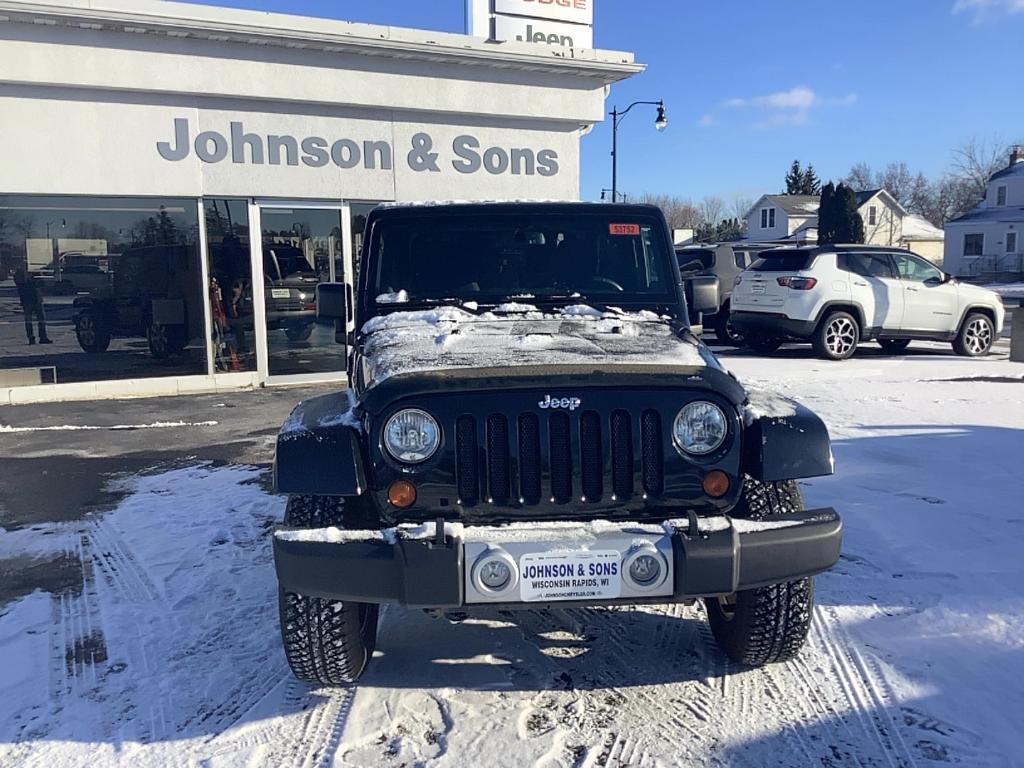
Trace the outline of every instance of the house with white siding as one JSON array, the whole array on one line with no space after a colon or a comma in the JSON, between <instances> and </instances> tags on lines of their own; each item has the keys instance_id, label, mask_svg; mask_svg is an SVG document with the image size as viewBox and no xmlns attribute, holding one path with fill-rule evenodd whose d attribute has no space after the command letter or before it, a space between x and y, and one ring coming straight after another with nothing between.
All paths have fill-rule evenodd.
<instances>
[{"instance_id":1,"label":"house with white siding","mask_svg":"<svg viewBox=\"0 0 1024 768\"><path fill-rule=\"evenodd\" d=\"M944 233L921 217L911 214L884 188L857 192L858 210L864 222L866 244L906 248L940 265L942 261ZM817 243L819 196L779 195L763 195L747 214L748 238L752 240L793 243Z\"/></svg>"},{"instance_id":2,"label":"house with white siding","mask_svg":"<svg viewBox=\"0 0 1024 768\"><path fill-rule=\"evenodd\" d=\"M1024 148L1017 146L1012 149L1008 166L992 175L988 183L985 198L974 209L946 223L945 257L947 270L955 275L999 280L1017 279L1024 275L1024 162Z\"/></svg>"}]
</instances>

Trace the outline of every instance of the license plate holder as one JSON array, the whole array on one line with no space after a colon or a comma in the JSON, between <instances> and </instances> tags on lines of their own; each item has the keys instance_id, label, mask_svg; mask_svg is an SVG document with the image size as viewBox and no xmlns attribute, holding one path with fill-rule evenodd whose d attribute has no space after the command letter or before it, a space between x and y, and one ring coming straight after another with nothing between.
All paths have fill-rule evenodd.
<instances>
[{"instance_id":1,"label":"license plate holder","mask_svg":"<svg viewBox=\"0 0 1024 768\"><path fill-rule=\"evenodd\" d=\"M277 299L286 299L290 298L291 294L290 289L285 289L275 288L271 290L271 294L272 298Z\"/></svg>"},{"instance_id":2,"label":"license plate holder","mask_svg":"<svg viewBox=\"0 0 1024 768\"><path fill-rule=\"evenodd\" d=\"M616 599L621 596L622 586L621 564L622 554L615 550L565 550L559 551L526 553L520 557L520 601L525 602L555 602L581 600L586 601Z\"/></svg>"}]
</instances>

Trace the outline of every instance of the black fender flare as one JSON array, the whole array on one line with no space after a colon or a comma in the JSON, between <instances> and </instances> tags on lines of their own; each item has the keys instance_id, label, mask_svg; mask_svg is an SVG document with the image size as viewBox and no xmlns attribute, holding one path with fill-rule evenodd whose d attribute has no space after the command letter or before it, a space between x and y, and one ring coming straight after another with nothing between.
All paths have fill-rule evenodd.
<instances>
[{"instance_id":1,"label":"black fender flare","mask_svg":"<svg viewBox=\"0 0 1024 768\"><path fill-rule=\"evenodd\" d=\"M743 455L744 473L760 481L769 482L826 476L834 474L834 462L828 430L824 423L812 410L792 402L794 413L785 415L772 415L750 416L751 410L746 410Z\"/></svg>"},{"instance_id":2,"label":"black fender flare","mask_svg":"<svg viewBox=\"0 0 1024 768\"><path fill-rule=\"evenodd\" d=\"M363 453L362 422L349 390L302 401L292 412L278 434L274 470L275 489L278 493L341 496L353 497L362 495L368 488L365 469L367 463Z\"/></svg>"}]
</instances>

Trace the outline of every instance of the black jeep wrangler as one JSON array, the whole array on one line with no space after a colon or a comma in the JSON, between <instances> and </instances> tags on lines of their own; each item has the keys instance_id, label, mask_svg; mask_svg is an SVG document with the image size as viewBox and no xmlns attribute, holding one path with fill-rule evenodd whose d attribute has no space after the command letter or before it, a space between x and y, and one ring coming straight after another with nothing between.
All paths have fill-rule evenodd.
<instances>
[{"instance_id":1,"label":"black jeep wrangler","mask_svg":"<svg viewBox=\"0 0 1024 768\"><path fill-rule=\"evenodd\" d=\"M317 311L338 321L339 341L350 341L349 390L305 401L296 408L279 433L275 469L277 489L289 495L284 525L274 536L283 640L289 663L298 678L322 684L349 684L361 675L374 650L380 604L393 603L458 616L480 609L704 601L714 637L729 657L751 666L786 660L800 650L812 619L812 577L838 560L842 522L832 509L805 510L796 480L833 473L829 436L820 418L793 402L749 395L694 335L667 223L656 207L622 205L503 203L381 207L369 217L355 300L343 285L321 284ZM717 307L717 297L699 277L691 287L695 312Z\"/></svg>"}]
</instances>

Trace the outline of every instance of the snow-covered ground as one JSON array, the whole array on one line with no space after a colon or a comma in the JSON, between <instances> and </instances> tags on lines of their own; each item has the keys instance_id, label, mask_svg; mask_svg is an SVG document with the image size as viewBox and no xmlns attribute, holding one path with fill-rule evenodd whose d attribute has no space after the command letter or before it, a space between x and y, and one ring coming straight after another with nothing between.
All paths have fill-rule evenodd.
<instances>
[{"instance_id":1,"label":"snow-covered ground","mask_svg":"<svg viewBox=\"0 0 1024 768\"><path fill-rule=\"evenodd\" d=\"M486 614L457 626L400 608L385 610L376 660L361 684L350 690L314 690L290 678L279 644L269 533L283 512L283 501L267 494L257 468L203 465L125 478L126 497L111 512L74 523L50 524L0 533L0 562L62 558L79 578L55 593L38 591L0 607L0 765L7 766L435 766L929 766L944 763L975 767L1024 765L1017 742L1024 713L1024 512L1024 365L1006 362L1005 353L979 362L957 358L938 344L932 353L889 358L865 354L841 364L825 363L797 349L772 359L731 355L726 362L741 378L800 399L826 417L834 437L837 475L803 484L810 505L838 507L847 522L844 555L836 569L818 579L818 604L809 646L797 661L759 671L740 670L716 652L698 606Z\"/></svg>"}]
</instances>

